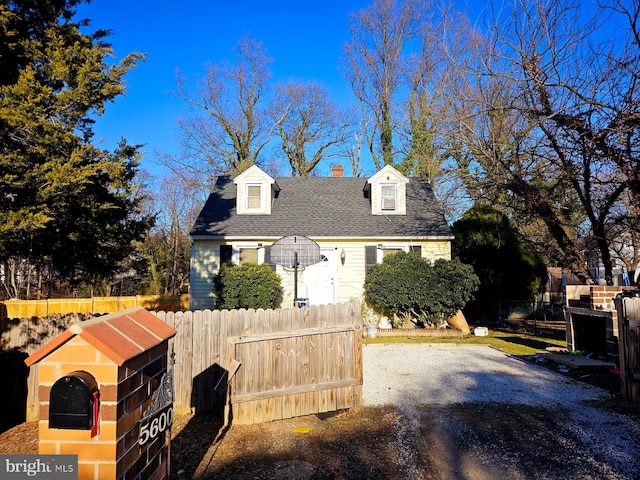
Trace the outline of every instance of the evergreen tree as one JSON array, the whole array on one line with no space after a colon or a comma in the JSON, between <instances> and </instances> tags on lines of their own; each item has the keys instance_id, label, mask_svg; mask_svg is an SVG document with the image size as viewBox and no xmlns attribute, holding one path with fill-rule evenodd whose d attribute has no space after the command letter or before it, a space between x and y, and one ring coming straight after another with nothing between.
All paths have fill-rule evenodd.
<instances>
[{"instance_id":1,"label":"evergreen tree","mask_svg":"<svg viewBox=\"0 0 640 480\"><path fill-rule=\"evenodd\" d=\"M128 55L120 62L111 63L106 60L114 54L104 39L109 33L101 30L91 34L83 33L90 22L73 20L77 0L3 2L0 6L0 262L7 264L18 259L53 277L77 283L90 283L109 277L120 262L133 252L133 240L140 239L154 219L139 212L141 199L135 180L140 154L137 146L130 146L123 139L115 152L101 149L92 144L94 117L103 113L106 104L124 92L124 75L144 58L139 54Z\"/></svg>"},{"instance_id":2,"label":"evergreen tree","mask_svg":"<svg viewBox=\"0 0 640 480\"><path fill-rule=\"evenodd\" d=\"M466 264L471 264L480 280L480 286L473 302L468 305L465 314L475 315L489 311L491 303L498 300L515 300L530 301L543 291L547 276L546 267L542 258L528 242L518 232L516 227L507 216L490 206L476 205L466 212L461 219L454 223L452 227L455 238L453 245L453 254Z\"/></svg>"}]
</instances>

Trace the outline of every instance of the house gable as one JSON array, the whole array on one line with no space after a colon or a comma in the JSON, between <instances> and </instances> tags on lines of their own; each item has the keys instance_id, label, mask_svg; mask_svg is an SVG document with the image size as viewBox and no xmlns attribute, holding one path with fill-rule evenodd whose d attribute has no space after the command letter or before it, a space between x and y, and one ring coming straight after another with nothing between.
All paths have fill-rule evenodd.
<instances>
[{"instance_id":1,"label":"house gable","mask_svg":"<svg viewBox=\"0 0 640 480\"><path fill-rule=\"evenodd\" d=\"M390 165L387 165L367 180L367 189L370 202L372 215L407 215L407 186L409 179Z\"/></svg>"},{"instance_id":2,"label":"house gable","mask_svg":"<svg viewBox=\"0 0 640 480\"><path fill-rule=\"evenodd\" d=\"M279 189L274 179L254 164L244 172L236 177L233 181L236 186L236 213L239 215L270 215L272 208L272 201Z\"/></svg>"},{"instance_id":3,"label":"house gable","mask_svg":"<svg viewBox=\"0 0 640 480\"><path fill-rule=\"evenodd\" d=\"M191 274L191 309L214 308L213 281L221 264L227 262L241 264L244 257L270 264L270 246L283 236L296 235L309 237L321 246L324 264L306 276L317 282L326 277L325 291L335 287L335 301L344 301L361 295L367 267L395 251L419 251L423 257L432 260L440 258L450 259L452 235L441 204L436 200L428 180L417 177L407 178L392 167L386 167L369 179L360 177L278 177L273 179L256 167L234 178L227 176L219 177L190 233L193 244ZM238 200L239 185L261 180L273 190L269 214L237 214L243 200ZM286 300L282 305L292 305L293 296L307 298L304 271L301 275L298 294L294 294L293 272L286 271L280 266L273 266L283 279ZM396 211L382 210L378 186L392 182L396 188ZM313 292L321 292L314 283Z\"/></svg>"}]
</instances>

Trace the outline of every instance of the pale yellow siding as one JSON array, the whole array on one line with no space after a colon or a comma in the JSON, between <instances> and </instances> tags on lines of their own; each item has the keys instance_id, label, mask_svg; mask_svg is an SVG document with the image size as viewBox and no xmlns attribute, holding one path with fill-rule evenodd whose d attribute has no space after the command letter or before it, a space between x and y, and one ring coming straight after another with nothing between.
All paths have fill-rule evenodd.
<instances>
[{"instance_id":1,"label":"pale yellow siding","mask_svg":"<svg viewBox=\"0 0 640 480\"><path fill-rule=\"evenodd\" d=\"M451 260L451 242L447 240L448 241L440 241L418 242L417 244L422 245L422 257L428 259L432 261L439 259Z\"/></svg>"},{"instance_id":2,"label":"pale yellow siding","mask_svg":"<svg viewBox=\"0 0 640 480\"><path fill-rule=\"evenodd\" d=\"M365 273L365 245L376 244L373 242L365 242L356 241L352 242L337 243L340 252L343 248L345 252L345 265L339 264L338 269L339 273L338 278L338 286L337 299L338 303L344 302L353 299L361 299Z\"/></svg>"},{"instance_id":3,"label":"pale yellow siding","mask_svg":"<svg viewBox=\"0 0 640 480\"><path fill-rule=\"evenodd\" d=\"M336 289L336 302L339 303L362 298L366 267L365 256L365 247L382 244L387 248L401 248L407 251L410 246L420 246L422 257L433 261L440 258L451 260L451 242L447 239L414 241L381 239L351 240L326 239L317 241L321 249L335 250L337 262ZM213 279L218 270L219 263L220 241L203 241L194 242L194 248L191 290L191 296L192 300L191 309L213 308L214 303L213 292ZM275 271L281 276L284 293L282 307L287 308L294 306L294 290L295 276L293 270L277 266ZM304 298L303 269L298 271L298 297ZM339 258L343 250L345 261L343 265ZM263 242L264 246L268 246L272 242Z\"/></svg>"},{"instance_id":4,"label":"pale yellow siding","mask_svg":"<svg viewBox=\"0 0 640 480\"><path fill-rule=\"evenodd\" d=\"M333 242L329 245L337 247L339 251L345 250L345 265L338 264L338 284L337 299L338 303L362 298L366 265L365 258L365 246L383 244L391 246L404 246L417 245L421 246L422 257L433 261L441 258L451 260L451 242L447 240L436 240L413 242L380 240L373 239L365 241ZM325 242L319 242L321 246Z\"/></svg>"}]
</instances>

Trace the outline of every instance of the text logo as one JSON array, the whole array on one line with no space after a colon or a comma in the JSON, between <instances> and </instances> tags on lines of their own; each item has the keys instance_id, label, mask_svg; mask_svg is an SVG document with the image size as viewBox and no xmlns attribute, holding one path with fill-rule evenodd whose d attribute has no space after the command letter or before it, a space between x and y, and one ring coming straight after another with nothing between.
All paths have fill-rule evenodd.
<instances>
[{"instance_id":1,"label":"text logo","mask_svg":"<svg viewBox=\"0 0 640 480\"><path fill-rule=\"evenodd\" d=\"M0 478L4 480L26 480L33 479L62 480L78 480L78 455L0 455Z\"/></svg>"}]
</instances>

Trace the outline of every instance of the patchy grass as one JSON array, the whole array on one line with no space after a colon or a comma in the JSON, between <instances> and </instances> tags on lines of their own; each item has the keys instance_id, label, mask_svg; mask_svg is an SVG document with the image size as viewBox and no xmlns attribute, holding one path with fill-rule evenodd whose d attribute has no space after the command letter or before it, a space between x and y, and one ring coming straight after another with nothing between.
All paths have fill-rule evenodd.
<instances>
[{"instance_id":1,"label":"patchy grass","mask_svg":"<svg viewBox=\"0 0 640 480\"><path fill-rule=\"evenodd\" d=\"M422 343L455 344L488 345L501 350L509 354L517 356L527 356L543 350L550 346L567 347L566 341L561 339L556 338L544 337L493 330L489 330L488 336L445 337L411 336L401 336L370 338L363 338L364 344L385 343Z\"/></svg>"}]
</instances>

